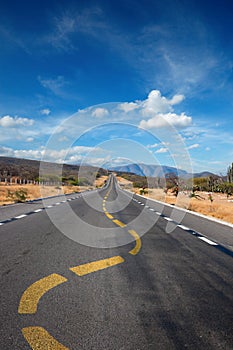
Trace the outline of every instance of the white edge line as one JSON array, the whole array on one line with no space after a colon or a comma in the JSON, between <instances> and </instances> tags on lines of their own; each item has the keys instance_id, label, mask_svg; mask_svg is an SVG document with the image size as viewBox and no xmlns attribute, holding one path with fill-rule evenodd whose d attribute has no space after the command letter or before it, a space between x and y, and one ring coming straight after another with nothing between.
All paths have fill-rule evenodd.
<instances>
[{"instance_id":1,"label":"white edge line","mask_svg":"<svg viewBox=\"0 0 233 350\"><path fill-rule=\"evenodd\" d=\"M136 195L141 197L142 198L152 201L156 203L158 203L164 206L170 207L174 209L182 211L186 213L200 217L201 217L210 221L213 221L226 226L233 228L233 224L217 219L207 216L204 215L196 212L190 211L192 210L187 210L183 208L181 208L177 206L168 204L169 203L162 202L151 198L145 197L139 194L136 194ZM123 190L133 195L136 193L127 190Z\"/></svg>"}]
</instances>

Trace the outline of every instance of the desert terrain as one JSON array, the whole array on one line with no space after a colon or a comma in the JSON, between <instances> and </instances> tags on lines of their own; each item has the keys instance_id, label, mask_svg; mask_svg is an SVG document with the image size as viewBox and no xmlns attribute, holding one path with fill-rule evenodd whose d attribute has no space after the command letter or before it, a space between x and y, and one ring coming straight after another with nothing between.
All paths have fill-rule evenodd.
<instances>
[{"instance_id":1,"label":"desert terrain","mask_svg":"<svg viewBox=\"0 0 233 350\"><path fill-rule=\"evenodd\" d=\"M165 193L163 189L147 189L148 193L143 196L183 208L222 220L233 224L233 197L228 197L224 194L215 193L211 193L212 201L209 198L209 194L206 192L196 192L198 198L190 198L190 192L180 192L177 198L170 192ZM96 180L94 186L63 186L59 187L51 186L41 186L32 184L20 185L7 185L4 183L0 183L0 206L11 204L15 202L12 198L8 197L8 191L14 192L20 190L26 190L27 194L27 200L30 200L47 196L52 196L89 190L103 186L108 177L106 176L102 176ZM118 176L117 179L121 187L135 193L140 194L140 188L133 188L132 182Z\"/></svg>"}]
</instances>

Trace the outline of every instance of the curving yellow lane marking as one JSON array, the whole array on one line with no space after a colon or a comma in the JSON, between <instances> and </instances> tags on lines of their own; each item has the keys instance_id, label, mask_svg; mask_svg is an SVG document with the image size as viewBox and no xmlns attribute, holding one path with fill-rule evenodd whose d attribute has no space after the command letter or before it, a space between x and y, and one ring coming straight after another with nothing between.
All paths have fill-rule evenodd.
<instances>
[{"instance_id":1,"label":"curving yellow lane marking","mask_svg":"<svg viewBox=\"0 0 233 350\"><path fill-rule=\"evenodd\" d=\"M51 289L67 281L67 279L60 275L56 274L52 274L39 280L34 283L27 288L23 294L21 298L18 310L19 315L20 314L33 314L37 312L37 309L38 303L41 297L47 292Z\"/></svg>"},{"instance_id":2,"label":"curving yellow lane marking","mask_svg":"<svg viewBox=\"0 0 233 350\"><path fill-rule=\"evenodd\" d=\"M140 237L137 233L136 231L132 230L128 230L129 233L135 238L136 244L134 248L130 251L129 250L129 254L133 255L137 255L141 248L141 241Z\"/></svg>"},{"instance_id":3,"label":"curving yellow lane marking","mask_svg":"<svg viewBox=\"0 0 233 350\"><path fill-rule=\"evenodd\" d=\"M90 273L105 269L112 266L119 264L124 262L124 259L120 256L115 256L110 258L109 258L81 265L71 268L69 269L73 272L79 276L90 274Z\"/></svg>"},{"instance_id":4,"label":"curving yellow lane marking","mask_svg":"<svg viewBox=\"0 0 233 350\"><path fill-rule=\"evenodd\" d=\"M23 335L33 350L69 350L68 348L64 346L52 337L44 328L40 327L26 327L28 328L23 328L22 331Z\"/></svg>"}]
</instances>

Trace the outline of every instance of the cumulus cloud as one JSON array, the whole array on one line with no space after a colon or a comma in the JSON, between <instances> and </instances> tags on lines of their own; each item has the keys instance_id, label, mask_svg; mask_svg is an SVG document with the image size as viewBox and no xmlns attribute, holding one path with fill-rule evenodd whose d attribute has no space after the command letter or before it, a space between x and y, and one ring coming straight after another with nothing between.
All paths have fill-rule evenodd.
<instances>
[{"instance_id":1,"label":"cumulus cloud","mask_svg":"<svg viewBox=\"0 0 233 350\"><path fill-rule=\"evenodd\" d=\"M147 145L147 148L151 149L152 147L152 149L157 147L159 144L155 143L156 144Z\"/></svg>"},{"instance_id":2,"label":"cumulus cloud","mask_svg":"<svg viewBox=\"0 0 233 350\"><path fill-rule=\"evenodd\" d=\"M169 104L171 105L175 105L180 103L185 99L184 95L174 95L170 101L169 99Z\"/></svg>"},{"instance_id":3,"label":"cumulus cloud","mask_svg":"<svg viewBox=\"0 0 233 350\"><path fill-rule=\"evenodd\" d=\"M127 102L123 103L119 105L119 109L120 109L127 113L128 112L132 111L140 107L140 102Z\"/></svg>"},{"instance_id":4,"label":"cumulus cloud","mask_svg":"<svg viewBox=\"0 0 233 350\"><path fill-rule=\"evenodd\" d=\"M151 90L146 99L141 101L139 100L132 102L126 102L118 105L118 108L122 110L127 113L134 111L133 117L139 119L139 127L147 129L160 128L165 127L171 125L178 128L184 128L188 126L192 123L192 118L184 113L178 114L174 112L174 106L180 103L184 100L185 96L180 94L176 94L170 99L163 96L159 90Z\"/></svg>"},{"instance_id":5,"label":"cumulus cloud","mask_svg":"<svg viewBox=\"0 0 233 350\"><path fill-rule=\"evenodd\" d=\"M190 145L188 148L189 150L199 148L200 145L198 144L192 144L194 145Z\"/></svg>"},{"instance_id":6,"label":"cumulus cloud","mask_svg":"<svg viewBox=\"0 0 233 350\"><path fill-rule=\"evenodd\" d=\"M34 138L33 137L30 137L26 138L26 141L29 142L33 142L34 140Z\"/></svg>"},{"instance_id":7,"label":"cumulus cloud","mask_svg":"<svg viewBox=\"0 0 233 350\"><path fill-rule=\"evenodd\" d=\"M145 129L153 129L165 127L171 125L174 127L181 128L187 127L187 126L191 125L192 121L192 118L182 113L179 116L178 114L169 112L170 113L162 114L163 113L158 114L151 118L147 120L141 120L139 126Z\"/></svg>"},{"instance_id":8,"label":"cumulus cloud","mask_svg":"<svg viewBox=\"0 0 233 350\"><path fill-rule=\"evenodd\" d=\"M21 126L30 126L34 124L34 120L26 118L17 117L12 117L8 115L1 117L0 120L0 126L6 128L15 128Z\"/></svg>"},{"instance_id":9,"label":"cumulus cloud","mask_svg":"<svg viewBox=\"0 0 233 350\"><path fill-rule=\"evenodd\" d=\"M51 110L46 108L47 109L43 109L39 112L43 115L47 115L47 116L51 114Z\"/></svg>"},{"instance_id":10,"label":"cumulus cloud","mask_svg":"<svg viewBox=\"0 0 233 350\"><path fill-rule=\"evenodd\" d=\"M160 153L164 153L168 152L168 149L163 147L163 148L158 149L155 153L159 153L158 154Z\"/></svg>"},{"instance_id":11,"label":"cumulus cloud","mask_svg":"<svg viewBox=\"0 0 233 350\"><path fill-rule=\"evenodd\" d=\"M109 113L107 109L103 108L97 108L92 112L92 116L98 118L102 118L108 115Z\"/></svg>"},{"instance_id":12,"label":"cumulus cloud","mask_svg":"<svg viewBox=\"0 0 233 350\"><path fill-rule=\"evenodd\" d=\"M145 114L148 113L166 113L172 110L171 106L168 99L167 99L163 96L161 94L159 90L152 90L149 94L147 99L141 103Z\"/></svg>"}]
</instances>

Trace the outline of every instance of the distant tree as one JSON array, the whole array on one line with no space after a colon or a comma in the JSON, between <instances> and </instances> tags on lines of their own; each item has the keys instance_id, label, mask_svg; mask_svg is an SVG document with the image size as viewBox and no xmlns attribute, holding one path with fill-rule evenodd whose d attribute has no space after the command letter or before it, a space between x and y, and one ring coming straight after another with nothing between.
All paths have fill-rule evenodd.
<instances>
[{"instance_id":1,"label":"distant tree","mask_svg":"<svg viewBox=\"0 0 233 350\"><path fill-rule=\"evenodd\" d=\"M170 173L165 175L166 179L166 188L168 192L169 188L173 194L177 197L179 192L179 179L177 175L173 173Z\"/></svg>"}]
</instances>

